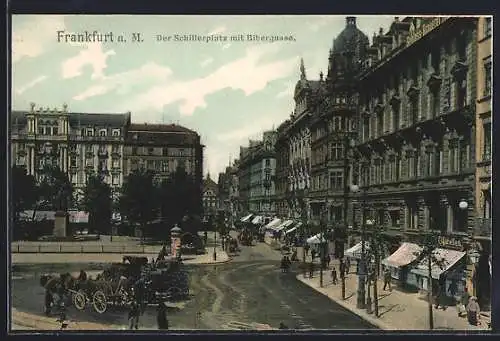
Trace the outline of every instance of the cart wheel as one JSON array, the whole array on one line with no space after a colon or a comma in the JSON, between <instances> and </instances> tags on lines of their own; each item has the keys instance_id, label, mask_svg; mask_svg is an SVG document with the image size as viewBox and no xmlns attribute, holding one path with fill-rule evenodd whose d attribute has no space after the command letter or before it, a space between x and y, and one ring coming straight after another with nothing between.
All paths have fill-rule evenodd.
<instances>
[{"instance_id":1,"label":"cart wheel","mask_svg":"<svg viewBox=\"0 0 500 341\"><path fill-rule=\"evenodd\" d=\"M83 311L85 308L86 302L86 298L84 293L82 292L84 291L79 291L73 294L73 304L77 310Z\"/></svg>"},{"instance_id":2,"label":"cart wheel","mask_svg":"<svg viewBox=\"0 0 500 341\"><path fill-rule=\"evenodd\" d=\"M181 290L177 287L170 287L167 291L166 293L168 298L173 299L173 300L178 299L181 293Z\"/></svg>"},{"instance_id":3,"label":"cart wheel","mask_svg":"<svg viewBox=\"0 0 500 341\"><path fill-rule=\"evenodd\" d=\"M99 313L102 314L107 310L107 300L105 295L100 289L93 294L93 298L92 303L94 310Z\"/></svg>"}]
</instances>

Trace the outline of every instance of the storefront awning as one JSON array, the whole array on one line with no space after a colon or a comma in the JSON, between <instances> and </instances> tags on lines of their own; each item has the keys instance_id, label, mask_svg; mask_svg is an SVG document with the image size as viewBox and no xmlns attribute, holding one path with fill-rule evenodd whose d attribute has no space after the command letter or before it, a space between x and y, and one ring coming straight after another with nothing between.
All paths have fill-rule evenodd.
<instances>
[{"instance_id":1,"label":"storefront awning","mask_svg":"<svg viewBox=\"0 0 500 341\"><path fill-rule=\"evenodd\" d=\"M272 229L281 224L282 223L281 219L277 218L275 218L266 225L265 224L264 229Z\"/></svg>"},{"instance_id":2,"label":"storefront awning","mask_svg":"<svg viewBox=\"0 0 500 341\"><path fill-rule=\"evenodd\" d=\"M293 224L293 220L287 220L285 221L281 224L280 225L275 227L274 230L276 231L280 231L288 227Z\"/></svg>"},{"instance_id":3,"label":"storefront awning","mask_svg":"<svg viewBox=\"0 0 500 341\"><path fill-rule=\"evenodd\" d=\"M392 254L388 257L386 259L382 260L382 264L388 266L397 268L405 266L411 263L416 260L418 256L422 249L419 245L411 243L407 243L405 242Z\"/></svg>"},{"instance_id":4,"label":"storefront awning","mask_svg":"<svg viewBox=\"0 0 500 341\"><path fill-rule=\"evenodd\" d=\"M290 229L285 232L285 235L295 231L297 228L298 227L294 227Z\"/></svg>"},{"instance_id":5,"label":"storefront awning","mask_svg":"<svg viewBox=\"0 0 500 341\"><path fill-rule=\"evenodd\" d=\"M442 262L441 266L433 262L431 265L431 277L438 280L441 274L450 269L467 254L464 252L453 250L438 248L433 251L434 257ZM422 276L427 277L428 273L427 259L423 259L415 268L410 271L413 273Z\"/></svg>"},{"instance_id":6,"label":"storefront awning","mask_svg":"<svg viewBox=\"0 0 500 341\"><path fill-rule=\"evenodd\" d=\"M260 224L263 219L263 217L261 216L257 216L253 218L251 222L253 223L251 224Z\"/></svg>"},{"instance_id":7,"label":"storefront awning","mask_svg":"<svg viewBox=\"0 0 500 341\"><path fill-rule=\"evenodd\" d=\"M306 242L309 244L317 244L326 243L327 240L323 237L321 233L319 234L318 234L309 238L308 238Z\"/></svg>"},{"instance_id":8,"label":"storefront awning","mask_svg":"<svg viewBox=\"0 0 500 341\"><path fill-rule=\"evenodd\" d=\"M254 214L250 214L244 217L239 221L243 222L246 222L250 220L253 215Z\"/></svg>"},{"instance_id":9,"label":"storefront awning","mask_svg":"<svg viewBox=\"0 0 500 341\"><path fill-rule=\"evenodd\" d=\"M362 242L359 242L359 243L350 248L344 252L344 255L351 258L359 259L361 258L362 246ZM368 249L369 251L369 242L365 241L365 253Z\"/></svg>"}]
</instances>

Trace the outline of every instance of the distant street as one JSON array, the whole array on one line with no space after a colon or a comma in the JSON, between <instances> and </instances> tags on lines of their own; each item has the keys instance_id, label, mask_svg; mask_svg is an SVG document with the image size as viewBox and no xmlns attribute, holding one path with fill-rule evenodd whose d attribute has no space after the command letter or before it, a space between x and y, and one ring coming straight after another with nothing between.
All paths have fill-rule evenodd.
<instances>
[{"instance_id":1,"label":"distant street","mask_svg":"<svg viewBox=\"0 0 500 341\"><path fill-rule=\"evenodd\" d=\"M279 268L280 254L261 243L252 247L242 247L242 252L230 263L222 265L196 266L188 266L190 273L192 299L183 306L171 310L169 316L170 324L177 329L221 329L231 325L238 324L266 323L276 328L283 321L288 327L298 329L363 329L374 328L360 318L298 281L293 273L282 274ZM13 305L17 310L38 314L42 313L44 291L38 283L39 273L46 272L78 271L82 267L89 270L99 268L96 264L86 266L82 265L60 264L50 266L39 264L16 266L13 275ZM72 308L67 312L70 319L122 325L127 325L127 310L113 309L100 316L89 308L82 313ZM156 315L154 307L150 307L140 319L141 328L156 329Z\"/></svg>"}]
</instances>

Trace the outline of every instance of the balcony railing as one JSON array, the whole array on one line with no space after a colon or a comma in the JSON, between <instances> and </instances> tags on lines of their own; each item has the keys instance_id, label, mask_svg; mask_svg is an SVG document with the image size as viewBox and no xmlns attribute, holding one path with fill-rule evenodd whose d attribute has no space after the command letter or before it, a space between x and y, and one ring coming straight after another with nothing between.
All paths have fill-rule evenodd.
<instances>
[{"instance_id":1,"label":"balcony railing","mask_svg":"<svg viewBox=\"0 0 500 341\"><path fill-rule=\"evenodd\" d=\"M477 218L476 225L474 231L474 236L479 237L490 237L491 239L492 231L492 222L491 218Z\"/></svg>"}]
</instances>

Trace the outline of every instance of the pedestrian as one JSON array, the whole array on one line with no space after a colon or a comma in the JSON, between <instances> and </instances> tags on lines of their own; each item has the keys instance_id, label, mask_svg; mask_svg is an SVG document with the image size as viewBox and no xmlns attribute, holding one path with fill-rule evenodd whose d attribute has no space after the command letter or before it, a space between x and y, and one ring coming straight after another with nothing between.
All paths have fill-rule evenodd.
<instances>
[{"instance_id":1,"label":"pedestrian","mask_svg":"<svg viewBox=\"0 0 500 341\"><path fill-rule=\"evenodd\" d=\"M390 270L387 267L384 272L384 285L383 290L387 290L386 289L387 286L390 292L391 290L392 292L391 283L392 278Z\"/></svg>"},{"instance_id":2,"label":"pedestrian","mask_svg":"<svg viewBox=\"0 0 500 341\"><path fill-rule=\"evenodd\" d=\"M469 302L470 297L471 297L468 291L467 287L465 287L464 290L463 294L461 296L460 300L457 305L458 315L460 317L462 317L465 313L466 315L466 308Z\"/></svg>"},{"instance_id":3,"label":"pedestrian","mask_svg":"<svg viewBox=\"0 0 500 341\"><path fill-rule=\"evenodd\" d=\"M45 312L46 316L50 316L51 312L51 308L53 303L53 296L50 290L46 288L45 293Z\"/></svg>"},{"instance_id":4,"label":"pedestrian","mask_svg":"<svg viewBox=\"0 0 500 341\"><path fill-rule=\"evenodd\" d=\"M332 269L331 274L332 280L332 284L336 285L337 283L337 274L335 266L333 266Z\"/></svg>"},{"instance_id":5,"label":"pedestrian","mask_svg":"<svg viewBox=\"0 0 500 341\"><path fill-rule=\"evenodd\" d=\"M316 254L316 250L312 249L311 251L311 255L312 261L314 261Z\"/></svg>"},{"instance_id":6,"label":"pedestrian","mask_svg":"<svg viewBox=\"0 0 500 341\"><path fill-rule=\"evenodd\" d=\"M162 302L158 305L157 312L157 319L158 329L161 330L167 330L169 329L169 325L167 317L167 308L166 303Z\"/></svg>"},{"instance_id":7,"label":"pedestrian","mask_svg":"<svg viewBox=\"0 0 500 341\"><path fill-rule=\"evenodd\" d=\"M306 257L307 257L309 252L309 248L310 248L308 244L307 243L304 247L304 249Z\"/></svg>"},{"instance_id":8,"label":"pedestrian","mask_svg":"<svg viewBox=\"0 0 500 341\"><path fill-rule=\"evenodd\" d=\"M87 276L86 272L82 269L79 274L78 281L85 281L87 280Z\"/></svg>"},{"instance_id":9,"label":"pedestrian","mask_svg":"<svg viewBox=\"0 0 500 341\"><path fill-rule=\"evenodd\" d=\"M131 305L128 315L129 323L129 329L138 329L139 320L140 312L140 307L138 303L134 300Z\"/></svg>"},{"instance_id":10,"label":"pedestrian","mask_svg":"<svg viewBox=\"0 0 500 341\"><path fill-rule=\"evenodd\" d=\"M475 296L471 296L473 297L470 297L469 302L467 306L467 314L468 322L472 325L477 326L479 321L480 309L480 307Z\"/></svg>"},{"instance_id":11,"label":"pedestrian","mask_svg":"<svg viewBox=\"0 0 500 341\"><path fill-rule=\"evenodd\" d=\"M315 263L311 262L309 264L309 277L312 278L313 278L314 270L314 264Z\"/></svg>"},{"instance_id":12,"label":"pedestrian","mask_svg":"<svg viewBox=\"0 0 500 341\"><path fill-rule=\"evenodd\" d=\"M329 254L327 254L326 257L326 264L328 268L330 266L331 258Z\"/></svg>"},{"instance_id":13,"label":"pedestrian","mask_svg":"<svg viewBox=\"0 0 500 341\"><path fill-rule=\"evenodd\" d=\"M350 260L347 256L345 259L345 274L348 275L350 271Z\"/></svg>"},{"instance_id":14,"label":"pedestrian","mask_svg":"<svg viewBox=\"0 0 500 341\"><path fill-rule=\"evenodd\" d=\"M435 307L437 310L440 306L442 309L442 310L446 310L446 304L445 300L446 296L446 288L441 285L441 282L438 286L437 292L436 303Z\"/></svg>"}]
</instances>

